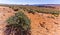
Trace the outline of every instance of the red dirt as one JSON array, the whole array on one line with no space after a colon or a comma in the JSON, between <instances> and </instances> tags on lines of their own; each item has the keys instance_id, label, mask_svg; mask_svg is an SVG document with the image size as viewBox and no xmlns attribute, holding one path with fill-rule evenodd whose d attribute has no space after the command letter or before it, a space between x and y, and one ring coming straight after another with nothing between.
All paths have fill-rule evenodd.
<instances>
[{"instance_id":1,"label":"red dirt","mask_svg":"<svg viewBox=\"0 0 60 35\"><path fill-rule=\"evenodd\" d=\"M6 22L6 18L7 20L10 16L14 15L14 13L13 15L14 11L8 7L6 7L0 6L0 35L5 35L4 32L6 28L7 27L5 27L7 23Z\"/></svg>"},{"instance_id":2,"label":"red dirt","mask_svg":"<svg viewBox=\"0 0 60 35\"><path fill-rule=\"evenodd\" d=\"M57 17L53 16L55 15L49 14L37 13L34 14L25 12L25 13L31 21L31 26L30 24L31 28L31 35L60 35L60 15ZM10 16L14 15L14 11L12 9L8 7L4 7L0 6L0 35L5 35L4 30L5 32L6 27L5 27L7 23L5 22L7 18L8 19Z\"/></svg>"},{"instance_id":3,"label":"red dirt","mask_svg":"<svg viewBox=\"0 0 60 35\"><path fill-rule=\"evenodd\" d=\"M31 21L31 35L60 35L60 16L58 17L54 17L54 15L48 14L39 13L35 13L34 15L30 13L31 14L27 13L26 14L29 18ZM52 17L54 18L51 18Z\"/></svg>"}]
</instances>

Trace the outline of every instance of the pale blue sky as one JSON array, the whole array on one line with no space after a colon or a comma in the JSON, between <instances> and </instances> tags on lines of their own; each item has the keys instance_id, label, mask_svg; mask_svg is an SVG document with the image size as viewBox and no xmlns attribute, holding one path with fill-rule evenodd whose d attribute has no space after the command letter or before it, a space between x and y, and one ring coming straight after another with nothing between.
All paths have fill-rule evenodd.
<instances>
[{"instance_id":1,"label":"pale blue sky","mask_svg":"<svg viewBox=\"0 0 60 35\"><path fill-rule=\"evenodd\" d=\"M0 0L0 3L5 4L60 4L60 0Z\"/></svg>"}]
</instances>

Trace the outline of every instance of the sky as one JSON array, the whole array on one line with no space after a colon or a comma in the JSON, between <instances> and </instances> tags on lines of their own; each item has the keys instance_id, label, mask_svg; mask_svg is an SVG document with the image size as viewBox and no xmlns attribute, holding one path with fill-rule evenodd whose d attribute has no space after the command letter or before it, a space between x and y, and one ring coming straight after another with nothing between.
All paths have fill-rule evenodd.
<instances>
[{"instance_id":1,"label":"sky","mask_svg":"<svg viewBox=\"0 0 60 35\"><path fill-rule=\"evenodd\" d=\"M0 3L3 4L60 4L60 0L0 0Z\"/></svg>"}]
</instances>

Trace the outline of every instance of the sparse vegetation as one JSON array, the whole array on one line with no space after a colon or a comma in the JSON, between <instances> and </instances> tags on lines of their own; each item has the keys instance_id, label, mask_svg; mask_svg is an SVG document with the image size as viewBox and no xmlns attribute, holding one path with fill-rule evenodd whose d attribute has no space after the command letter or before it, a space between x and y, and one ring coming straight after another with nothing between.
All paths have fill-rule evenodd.
<instances>
[{"instance_id":1,"label":"sparse vegetation","mask_svg":"<svg viewBox=\"0 0 60 35\"><path fill-rule=\"evenodd\" d=\"M2 12L3 14L1 14L2 16L1 17L6 17L7 20L7 23L8 24L5 29L6 29L6 31L4 30L4 33L6 32L6 35L36 35L37 33L39 35L41 34L42 35L42 33L43 33L43 35L47 35L47 34L45 34L45 32L42 32L43 31L49 32L52 25L53 26L55 24L58 25L60 23L55 21L59 21L59 17L58 16L60 15L60 11L58 9L56 9L54 7L36 7L36 6L23 6L23 5L20 6L20 5L13 5L13 6L8 6L9 8L11 8L11 11L7 8L7 9L4 9L4 8L2 10L7 10L9 12L6 14L6 13L4 13L5 11ZM14 14L14 11L15 11L15 15L13 17L12 14ZM2 22L6 18L3 18ZM31 19L31 25L30 25L30 19ZM37 30L42 30L42 31L37 31ZM11 16L9 19L8 16ZM6 14L6 15L3 15L3 14ZM30 26L31 26L31 29L30 29ZM36 23L38 24L36 25ZM3 26L3 24L1 26ZM36 27L37 29L35 29ZM31 32L29 33L29 31ZM32 30L32 31L29 30ZM29 14L29 13L31 13ZM7 14L9 14L7 15ZM28 15L26 16L26 15ZM29 16L27 17L27 16ZM28 17L30 17L28 18ZM31 18L29 19L29 18ZM54 21L52 22L52 21ZM54 23L52 24L52 23ZM39 25L41 25L39 26ZM33 27L35 27L33 28ZM53 8L53 9L52 9ZM60 8L59 9L60 9ZM11 11L12 11L12 12ZM57 17L57 18L56 17ZM7 18L8 18L8 19ZM5 25L4 25L5 26ZM4 28L4 27L3 27ZM53 27L54 28L54 27ZM40 28L41 28L41 29ZM34 30L35 29L35 30ZM36 30L36 31L35 31Z\"/></svg>"},{"instance_id":2,"label":"sparse vegetation","mask_svg":"<svg viewBox=\"0 0 60 35\"><path fill-rule=\"evenodd\" d=\"M60 11L56 10L51 10L53 9L49 10L51 9L39 9L41 10L36 10L36 12L41 13L51 14L57 17L59 16L60 12Z\"/></svg>"},{"instance_id":3,"label":"sparse vegetation","mask_svg":"<svg viewBox=\"0 0 60 35\"><path fill-rule=\"evenodd\" d=\"M32 9L30 9L29 8L28 13L30 13L34 14L36 12Z\"/></svg>"},{"instance_id":4,"label":"sparse vegetation","mask_svg":"<svg viewBox=\"0 0 60 35\"><path fill-rule=\"evenodd\" d=\"M30 13L34 14L35 12L42 13L51 14L57 17L59 16L60 12L59 10L55 10L50 8L41 8L43 7L36 9L37 10L27 7L23 6L19 6L17 7L20 11L20 8L24 10L27 10L29 14ZM15 7L11 6L14 10L16 7L15 5Z\"/></svg>"},{"instance_id":5,"label":"sparse vegetation","mask_svg":"<svg viewBox=\"0 0 60 35\"><path fill-rule=\"evenodd\" d=\"M18 9L14 9L14 11L18 11Z\"/></svg>"}]
</instances>

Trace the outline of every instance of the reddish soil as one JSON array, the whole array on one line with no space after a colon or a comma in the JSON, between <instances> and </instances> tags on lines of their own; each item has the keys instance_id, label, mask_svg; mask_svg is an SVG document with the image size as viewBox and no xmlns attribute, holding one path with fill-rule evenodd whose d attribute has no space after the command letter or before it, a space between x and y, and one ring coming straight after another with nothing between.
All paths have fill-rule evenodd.
<instances>
[{"instance_id":1,"label":"reddish soil","mask_svg":"<svg viewBox=\"0 0 60 35\"><path fill-rule=\"evenodd\" d=\"M56 17L54 15L50 14L37 13L33 14L29 13L31 14L26 13L26 14L29 18L31 21L31 35L60 35L60 16Z\"/></svg>"},{"instance_id":2,"label":"reddish soil","mask_svg":"<svg viewBox=\"0 0 60 35\"><path fill-rule=\"evenodd\" d=\"M31 35L60 35L60 15L57 17L53 16L55 15L49 14L37 13L34 14L25 12L25 13L27 16L31 21L31 26L30 24L31 28ZM7 25L6 20L7 19L11 16L14 15L14 12L11 8L7 7L0 6L0 35L5 35L4 30L5 32L6 27L5 26Z\"/></svg>"},{"instance_id":3,"label":"reddish soil","mask_svg":"<svg viewBox=\"0 0 60 35\"><path fill-rule=\"evenodd\" d=\"M5 35L4 32L6 28L7 27L5 27L7 23L6 22L6 18L7 20L10 16L15 15L13 13L14 11L8 7L6 7L0 6L0 35Z\"/></svg>"}]
</instances>

